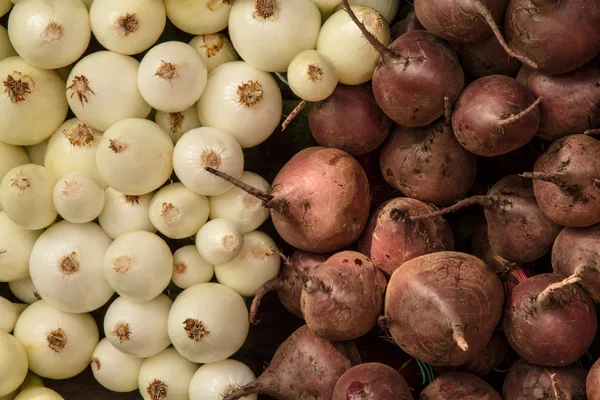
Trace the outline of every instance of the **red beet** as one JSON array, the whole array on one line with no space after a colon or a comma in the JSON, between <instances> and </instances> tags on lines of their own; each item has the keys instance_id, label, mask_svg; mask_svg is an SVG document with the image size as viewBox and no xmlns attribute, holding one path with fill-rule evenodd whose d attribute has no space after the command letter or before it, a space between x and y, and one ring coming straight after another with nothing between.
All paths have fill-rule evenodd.
<instances>
[{"instance_id":1,"label":"red beet","mask_svg":"<svg viewBox=\"0 0 600 400\"><path fill-rule=\"evenodd\" d=\"M539 71L549 75L561 74L574 70L584 65L592 59L600 50L600 3L596 0L571 0L567 1L551 0L510 0L505 15L505 28L509 46L516 51L525 55L537 63Z\"/></svg>"},{"instance_id":2,"label":"red beet","mask_svg":"<svg viewBox=\"0 0 600 400\"><path fill-rule=\"evenodd\" d=\"M519 265L502 257L494 250L489 241L487 224L484 218L483 220L478 222L471 238L472 254L481 259L489 265L496 274L503 274L518 266Z\"/></svg>"},{"instance_id":3,"label":"red beet","mask_svg":"<svg viewBox=\"0 0 600 400\"><path fill-rule=\"evenodd\" d=\"M376 150L376 151L355 157L363 168L367 176L369 182L371 202L371 210L375 209L385 202L394 198L400 195L399 191L388 184L384 178L380 170L380 151Z\"/></svg>"},{"instance_id":4,"label":"red beet","mask_svg":"<svg viewBox=\"0 0 600 400\"><path fill-rule=\"evenodd\" d=\"M389 282L385 300L385 315L381 322L386 326L396 343L406 352L416 358L435 366L458 366L473 358L482 351L490 340L500 317L504 296L500 280L482 260L464 253L443 251L418 257L405 263L395 271Z\"/></svg>"},{"instance_id":5,"label":"red beet","mask_svg":"<svg viewBox=\"0 0 600 400\"><path fill-rule=\"evenodd\" d=\"M422 391L419 400L489 400L502 400L502 397L488 384L478 376L464 372L452 372L441 375L437 378Z\"/></svg>"},{"instance_id":6,"label":"red beet","mask_svg":"<svg viewBox=\"0 0 600 400\"><path fill-rule=\"evenodd\" d=\"M417 30L426 30L419 21L414 11L409 11L405 18L404 18L395 24L390 28L392 41L396 39L405 33L410 31Z\"/></svg>"},{"instance_id":7,"label":"red beet","mask_svg":"<svg viewBox=\"0 0 600 400\"><path fill-rule=\"evenodd\" d=\"M586 391L588 400L600 400L600 359L598 359L592 366L587 376L586 381Z\"/></svg>"},{"instance_id":8,"label":"red beet","mask_svg":"<svg viewBox=\"0 0 600 400\"><path fill-rule=\"evenodd\" d=\"M394 369L384 364L378 363L366 363L351 368L343 374L336 384L332 400L346 400L350 399L361 400L412 400L412 393L405 379Z\"/></svg>"},{"instance_id":9,"label":"red beet","mask_svg":"<svg viewBox=\"0 0 600 400\"><path fill-rule=\"evenodd\" d=\"M504 75L514 77L518 72L522 65L519 60L508 55L495 36L492 36L487 39L478 42L461 44L456 46L456 50L464 70L475 78L479 78L490 75Z\"/></svg>"},{"instance_id":10,"label":"red beet","mask_svg":"<svg viewBox=\"0 0 600 400\"><path fill-rule=\"evenodd\" d=\"M564 366L574 362L585 353L593 341L597 328L596 312L593 301L589 295L577 285L565 285L563 276L555 274L540 274L527 279L515 286L506 304L503 328L509 342L515 351L526 361L543 366Z\"/></svg>"},{"instance_id":11,"label":"red beet","mask_svg":"<svg viewBox=\"0 0 600 400\"><path fill-rule=\"evenodd\" d=\"M452 119L452 127L459 142L468 150L475 154L488 157L505 154L526 144L535 136L539 123L539 112L538 108L541 98L536 99L528 89L513 78L501 75L490 75L476 80L466 87L456 102Z\"/></svg>"},{"instance_id":12,"label":"red beet","mask_svg":"<svg viewBox=\"0 0 600 400\"><path fill-rule=\"evenodd\" d=\"M351 362L337 350L332 343L317 336L305 325L297 330L285 341L279 346L266 370L254 381L244 386L223 398L223 400L236 400L255 393L263 393L275 397L280 400L328 400L332 398L336 382L351 366Z\"/></svg>"},{"instance_id":13,"label":"red beet","mask_svg":"<svg viewBox=\"0 0 600 400\"><path fill-rule=\"evenodd\" d=\"M405 197L399 197L385 203L372 213L366 228L358 242L358 250L367 256L381 269L390 275L404 262L422 255L447 250L453 250L454 244L452 229L443 217L429 219L417 221L411 221L407 216L433 212L435 208L418 200Z\"/></svg>"},{"instance_id":14,"label":"red beet","mask_svg":"<svg viewBox=\"0 0 600 400\"><path fill-rule=\"evenodd\" d=\"M388 135L392 126L392 122L378 106L374 98L372 89L370 84L356 85L351 86L339 84L333 93L326 99L313 105L309 113L308 122L313 136L320 146L338 148L356 156L371 152L380 146Z\"/></svg>"},{"instance_id":15,"label":"red beet","mask_svg":"<svg viewBox=\"0 0 600 400\"><path fill-rule=\"evenodd\" d=\"M503 389L503 396L504 400L566 399L573 400L586 400L585 384L586 378L586 370L579 366L573 365L557 368L536 366L519 359L510 369L505 379Z\"/></svg>"}]
</instances>

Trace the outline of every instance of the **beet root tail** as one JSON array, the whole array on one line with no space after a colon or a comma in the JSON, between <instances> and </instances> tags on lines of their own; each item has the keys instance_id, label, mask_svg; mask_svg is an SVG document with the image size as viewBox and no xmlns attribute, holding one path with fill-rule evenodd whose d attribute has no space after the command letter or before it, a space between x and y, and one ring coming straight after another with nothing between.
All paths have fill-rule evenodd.
<instances>
[{"instance_id":1,"label":"beet root tail","mask_svg":"<svg viewBox=\"0 0 600 400\"><path fill-rule=\"evenodd\" d=\"M256 319L262 298L268 293L281 287L281 277L276 277L265 283L256 293L251 304L250 308L249 319L250 323L254 324L258 323L257 319Z\"/></svg>"},{"instance_id":2,"label":"beet root tail","mask_svg":"<svg viewBox=\"0 0 600 400\"><path fill-rule=\"evenodd\" d=\"M427 214L416 215L410 216L407 218L413 221L432 218L445 215L459 210L466 207L477 204L483 207L489 207L495 204L499 200L494 196L488 196L481 195L477 196L474 196L461 200L453 205Z\"/></svg>"},{"instance_id":3,"label":"beet root tail","mask_svg":"<svg viewBox=\"0 0 600 400\"><path fill-rule=\"evenodd\" d=\"M282 124L281 129L282 131L286 129L288 125L292 122L301 111L305 108L308 103L304 100L302 100L294 109L284 121Z\"/></svg>"},{"instance_id":4,"label":"beet root tail","mask_svg":"<svg viewBox=\"0 0 600 400\"><path fill-rule=\"evenodd\" d=\"M463 351L467 351L469 347L467 342L464 336L464 331L462 327L462 326L457 325L453 325L452 330L453 328L453 333L452 337L455 342L459 348Z\"/></svg>"},{"instance_id":5,"label":"beet root tail","mask_svg":"<svg viewBox=\"0 0 600 400\"><path fill-rule=\"evenodd\" d=\"M510 124L517 122L521 120L534 110L540 103L542 101L542 97L539 97L528 107L524 110L515 115L513 115L508 118L500 120L499 124L502 126Z\"/></svg>"},{"instance_id":6,"label":"beet root tail","mask_svg":"<svg viewBox=\"0 0 600 400\"><path fill-rule=\"evenodd\" d=\"M255 197L262 201L266 207L273 207L272 203L275 197L267 193L245 183L225 173L210 167L203 168L208 172L225 180L231 183L242 190Z\"/></svg>"},{"instance_id":7,"label":"beet root tail","mask_svg":"<svg viewBox=\"0 0 600 400\"><path fill-rule=\"evenodd\" d=\"M577 283L581 281L581 276L580 272L573 274L561 281L550 285L545 289L539 293L536 299L537 303L543 307L546 307L551 305L553 301L553 297L555 293L561 290L566 287L570 286Z\"/></svg>"},{"instance_id":8,"label":"beet root tail","mask_svg":"<svg viewBox=\"0 0 600 400\"><path fill-rule=\"evenodd\" d=\"M252 394L256 394L260 392L261 388L260 384L254 381L238 389L233 392L222 398L222 400L237 400Z\"/></svg>"},{"instance_id":9,"label":"beet root tail","mask_svg":"<svg viewBox=\"0 0 600 400\"><path fill-rule=\"evenodd\" d=\"M567 181L561 175L552 173L538 172L525 172L525 173L518 175L524 178L538 180L554 184L562 189L566 189L569 185Z\"/></svg>"}]
</instances>

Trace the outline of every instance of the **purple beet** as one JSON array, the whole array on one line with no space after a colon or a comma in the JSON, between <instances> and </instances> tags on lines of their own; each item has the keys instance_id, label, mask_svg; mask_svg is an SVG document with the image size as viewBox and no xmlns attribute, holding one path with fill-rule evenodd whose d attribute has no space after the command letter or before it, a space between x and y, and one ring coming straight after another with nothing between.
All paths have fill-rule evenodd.
<instances>
[{"instance_id":1,"label":"purple beet","mask_svg":"<svg viewBox=\"0 0 600 400\"><path fill-rule=\"evenodd\" d=\"M592 298L579 285L565 284L563 276L555 274L540 274L527 279L515 286L506 304L503 326L508 341L519 356L528 362L544 366L563 366L573 363L585 353L593 341L597 328L596 310Z\"/></svg>"},{"instance_id":2,"label":"purple beet","mask_svg":"<svg viewBox=\"0 0 600 400\"><path fill-rule=\"evenodd\" d=\"M488 384L478 376L464 372L451 372L442 375L437 378L423 390L418 400L502 400L502 397Z\"/></svg>"},{"instance_id":3,"label":"purple beet","mask_svg":"<svg viewBox=\"0 0 600 400\"><path fill-rule=\"evenodd\" d=\"M458 55L462 66L466 72L476 78L492 75L504 75L513 77L517 75L522 64L519 60L508 55L495 36L492 36L487 39L478 42L462 44L455 46Z\"/></svg>"},{"instance_id":4,"label":"purple beet","mask_svg":"<svg viewBox=\"0 0 600 400\"><path fill-rule=\"evenodd\" d=\"M543 99L536 99L529 89L514 79L503 75L490 75L476 80L467 86L456 102L452 119L452 127L459 142L468 150L477 155L489 157L505 154L526 144L535 136L539 123L539 114L538 105Z\"/></svg>"},{"instance_id":5,"label":"purple beet","mask_svg":"<svg viewBox=\"0 0 600 400\"><path fill-rule=\"evenodd\" d=\"M395 24L390 28L391 36L392 41L396 39L405 33L410 31L417 30L426 30L419 21L414 11L410 11L404 18Z\"/></svg>"},{"instance_id":6,"label":"purple beet","mask_svg":"<svg viewBox=\"0 0 600 400\"><path fill-rule=\"evenodd\" d=\"M461 365L460 368L465 371L480 376L485 376L491 373L504 359L509 349L509 345L504 334L496 331L484 349L474 358Z\"/></svg>"},{"instance_id":7,"label":"purple beet","mask_svg":"<svg viewBox=\"0 0 600 400\"><path fill-rule=\"evenodd\" d=\"M417 221L412 221L406 217L435 211L434 207L418 200L406 197L400 197L387 201L372 213L366 228L358 242L358 250L367 256L381 269L390 275L401 265L408 260L427 254L447 250L453 250L454 244L452 229L443 217L434 218Z\"/></svg>"},{"instance_id":8,"label":"purple beet","mask_svg":"<svg viewBox=\"0 0 600 400\"><path fill-rule=\"evenodd\" d=\"M598 359L592 366L587 376L586 381L586 391L588 400L600 400L600 359Z\"/></svg>"},{"instance_id":9,"label":"purple beet","mask_svg":"<svg viewBox=\"0 0 600 400\"><path fill-rule=\"evenodd\" d=\"M320 146L338 148L345 151L354 156L365 154L373 151L381 145L390 132L392 122L378 106L374 98L373 91L370 84L348 86L339 83L333 93L326 99L313 105L309 113L308 122L313 136Z\"/></svg>"},{"instance_id":10,"label":"purple beet","mask_svg":"<svg viewBox=\"0 0 600 400\"><path fill-rule=\"evenodd\" d=\"M587 400L585 387L586 377L586 370L580 366L572 365L558 368L548 367L543 367L527 363L523 360L518 360L510 369L505 379L503 389L503 396L504 400L521 400L552 399Z\"/></svg>"},{"instance_id":11,"label":"purple beet","mask_svg":"<svg viewBox=\"0 0 600 400\"><path fill-rule=\"evenodd\" d=\"M412 393L405 379L394 369L384 364L378 363L366 363L351 368L343 374L336 384L332 400L346 400L350 399L361 400L413 400Z\"/></svg>"},{"instance_id":12,"label":"purple beet","mask_svg":"<svg viewBox=\"0 0 600 400\"><path fill-rule=\"evenodd\" d=\"M481 259L492 268L492 270L499 274L503 274L519 266L518 264L501 257L493 248L490 243L488 235L487 222L483 219L477 222L475 229L471 238L471 249L473 255Z\"/></svg>"}]
</instances>

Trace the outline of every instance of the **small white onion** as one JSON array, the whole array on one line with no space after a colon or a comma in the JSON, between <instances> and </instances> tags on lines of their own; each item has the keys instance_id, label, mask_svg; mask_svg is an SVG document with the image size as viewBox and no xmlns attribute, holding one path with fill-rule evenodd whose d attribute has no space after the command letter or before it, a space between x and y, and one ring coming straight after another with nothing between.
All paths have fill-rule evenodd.
<instances>
[{"instance_id":1,"label":"small white onion","mask_svg":"<svg viewBox=\"0 0 600 400\"><path fill-rule=\"evenodd\" d=\"M151 110L151 106L146 103L141 95L137 85L137 74L139 67L139 62L134 58L108 51L99 51L86 56L78 61L71 71L66 83L68 103L75 116L94 129L105 131L115 123L127 118L146 118Z\"/></svg>"},{"instance_id":2,"label":"small white onion","mask_svg":"<svg viewBox=\"0 0 600 400\"><path fill-rule=\"evenodd\" d=\"M209 34L196 36L190 40L189 45L193 47L200 55L203 59L209 73L218 66L227 62L240 60L239 56L235 50L230 40L224 35L220 33L216 33L214 34Z\"/></svg>"},{"instance_id":3,"label":"small white onion","mask_svg":"<svg viewBox=\"0 0 600 400\"><path fill-rule=\"evenodd\" d=\"M22 344L27 354L30 370L43 378L56 379L68 379L84 371L89 364L92 353L99 340L99 332L94 318L88 313L73 314L61 311L54 308L45 301L41 300L32 304L22 313L15 326L14 335Z\"/></svg>"},{"instance_id":4,"label":"small white onion","mask_svg":"<svg viewBox=\"0 0 600 400\"><path fill-rule=\"evenodd\" d=\"M139 90L146 102L156 109L165 112L176 112L186 110L197 102L206 86L208 72L203 60L195 49L189 45L178 41L168 41L155 46L146 53L141 62L137 77Z\"/></svg>"},{"instance_id":5,"label":"small white onion","mask_svg":"<svg viewBox=\"0 0 600 400\"><path fill-rule=\"evenodd\" d=\"M109 306L104 319L104 331L110 343L123 353L142 358L151 357L159 353L168 347L170 343L166 325L170 308L173 302L168 296L161 294L146 302L131 301L123 297L119 297Z\"/></svg>"},{"instance_id":6,"label":"small white onion","mask_svg":"<svg viewBox=\"0 0 600 400\"><path fill-rule=\"evenodd\" d=\"M337 72L335 67L329 59L321 53L315 50L306 50L295 57L290 64L288 68L287 75L288 82L293 92L299 97L304 100L314 102L324 100L332 94L337 85L338 81Z\"/></svg>"},{"instance_id":7,"label":"small white onion","mask_svg":"<svg viewBox=\"0 0 600 400\"><path fill-rule=\"evenodd\" d=\"M210 73L206 88L197 105L199 120L202 125L221 129L230 134L239 142L242 148L254 147L267 139L277 127L281 119L282 111L282 101L281 92L274 78L269 74L253 67L243 61L234 61L219 66Z\"/></svg>"},{"instance_id":8,"label":"small white onion","mask_svg":"<svg viewBox=\"0 0 600 400\"><path fill-rule=\"evenodd\" d=\"M15 222L11 220L5 212L0 211L0 282L9 282L27 278L29 275L29 258L35 243L42 232L41 230L30 230L19 227Z\"/></svg>"},{"instance_id":9,"label":"small white onion","mask_svg":"<svg viewBox=\"0 0 600 400\"><path fill-rule=\"evenodd\" d=\"M256 68L270 72L285 72L292 59L302 51L315 48L321 24L321 16L318 8L313 0L235 0L230 13L228 31L232 42L239 55L249 64Z\"/></svg>"},{"instance_id":10,"label":"small white onion","mask_svg":"<svg viewBox=\"0 0 600 400\"><path fill-rule=\"evenodd\" d=\"M57 178L48 168L34 164L26 164L12 169L5 175L0 185L0 202L4 211L16 224L25 229L36 230L42 229L52 224L58 215L54 207L52 197Z\"/></svg>"},{"instance_id":11,"label":"small white onion","mask_svg":"<svg viewBox=\"0 0 600 400\"><path fill-rule=\"evenodd\" d=\"M0 80L4 82L4 96L0 97L0 141L10 144L27 146L40 143L52 135L65 119L68 109L67 101L64 95L64 82L56 72L35 67L27 63L21 57L10 57L0 61Z\"/></svg>"},{"instance_id":12,"label":"small white onion","mask_svg":"<svg viewBox=\"0 0 600 400\"><path fill-rule=\"evenodd\" d=\"M8 283L10 289L13 295L25 303L30 304L42 299L32 281L30 276L27 277L22 279L13 280Z\"/></svg>"},{"instance_id":13,"label":"small white onion","mask_svg":"<svg viewBox=\"0 0 600 400\"><path fill-rule=\"evenodd\" d=\"M23 165L31 163L27 154L23 148L19 146L11 145L0 142L0 179L2 179L9 171L15 167Z\"/></svg>"},{"instance_id":14,"label":"small white onion","mask_svg":"<svg viewBox=\"0 0 600 400\"><path fill-rule=\"evenodd\" d=\"M8 35L8 31L2 26L0 26L0 61L13 56L17 56L17 54L13 47L11 43Z\"/></svg>"},{"instance_id":15,"label":"small white onion","mask_svg":"<svg viewBox=\"0 0 600 400\"><path fill-rule=\"evenodd\" d=\"M209 282L214 275L214 267L203 259L200 255L195 245L189 245L178 249L173 254L174 268L172 278L173 283L179 288L186 289L196 284Z\"/></svg>"},{"instance_id":16,"label":"small white onion","mask_svg":"<svg viewBox=\"0 0 600 400\"><path fill-rule=\"evenodd\" d=\"M185 290L175 299L168 318L168 329L170 340L179 353L191 361L201 363L221 361L229 357L239 350L245 341L249 330L249 318L248 311L243 298L237 293L224 285L209 282L195 285Z\"/></svg>"},{"instance_id":17,"label":"small white onion","mask_svg":"<svg viewBox=\"0 0 600 400\"><path fill-rule=\"evenodd\" d=\"M97 149L101 142L102 136L102 132L93 129L83 122L76 118L72 118L63 123L50 138L44 153L43 160L43 165L52 171L58 176L62 176L74 172L81 172L85 173L95 180L103 189L109 186L100 175L96 163L96 155Z\"/></svg>"},{"instance_id":18,"label":"small white onion","mask_svg":"<svg viewBox=\"0 0 600 400\"><path fill-rule=\"evenodd\" d=\"M243 172L244 162L244 155L239 143L229 134L219 129L204 127L199 127L185 133L176 144L173 154L173 167L178 178L187 188L201 195L212 196L224 193L234 185L206 171L204 167L211 167L239 179Z\"/></svg>"},{"instance_id":19,"label":"small white onion","mask_svg":"<svg viewBox=\"0 0 600 400\"><path fill-rule=\"evenodd\" d=\"M102 46L111 51L126 55L138 54L149 48L157 41L165 27L166 21L166 14L162 0L102 0L92 3L90 10L90 20L92 32Z\"/></svg>"},{"instance_id":20,"label":"small white onion","mask_svg":"<svg viewBox=\"0 0 600 400\"><path fill-rule=\"evenodd\" d=\"M102 143L98 147L96 157L98 170L105 181L114 189L130 195L142 195L157 189L165 183L173 171L173 142L165 132L155 123L147 119L135 118L129 118L117 122L104 132Z\"/></svg>"},{"instance_id":21,"label":"small white onion","mask_svg":"<svg viewBox=\"0 0 600 400\"><path fill-rule=\"evenodd\" d=\"M144 359L123 353L111 344L109 340L105 336L98 344L94 350L90 364L95 379L104 387L114 392L130 392L137 389L139 372Z\"/></svg>"},{"instance_id":22,"label":"small white onion","mask_svg":"<svg viewBox=\"0 0 600 400\"><path fill-rule=\"evenodd\" d=\"M55 186L53 194L53 202L56 209L60 216L67 221L74 223L83 223L90 222L97 218L104 205L105 199L104 192L100 186L91 178L87 175L81 172L74 172L64 176L58 180Z\"/></svg>"},{"instance_id":23,"label":"small white onion","mask_svg":"<svg viewBox=\"0 0 600 400\"><path fill-rule=\"evenodd\" d=\"M153 192L140 196L127 195L119 192L110 187L104 191L105 201L104 206L98 217L98 221L103 230L113 239L115 239L125 233L136 231L147 231L155 234L156 230L152 224L149 217L149 212L150 204L154 194Z\"/></svg>"},{"instance_id":24,"label":"small white onion","mask_svg":"<svg viewBox=\"0 0 600 400\"><path fill-rule=\"evenodd\" d=\"M14 400L66 400L61 396L55 391L46 387L30 387L19 392L19 393Z\"/></svg>"},{"instance_id":25,"label":"small white onion","mask_svg":"<svg viewBox=\"0 0 600 400\"><path fill-rule=\"evenodd\" d=\"M373 8L381 14L388 24L391 24L398 12L400 0L347 0L351 6L367 6ZM343 8L343 5L341 4L341 0L337 0L338 5L334 11L338 11L338 10Z\"/></svg>"},{"instance_id":26,"label":"small white onion","mask_svg":"<svg viewBox=\"0 0 600 400\"><path fill-rule=\"evenodd\" d=\"M12 332L18 318L28 305L29 304L14 303L0 296L0 331L8 333Z\"/></svg>"},{"instance_id":27,"label":"small white onion","mask_svg":"<svg viewBox=\"0 0 600 400\"><path fill-rule=\"evenodd\" d=\"M130 300L142 302L150 300L159 295L169 284L173 269L173 258L169 247L165 241L155 234L144 231L135 231L126 233L116 238L106 252L104 258L104 271L107 279L112 288L121 296Z\"/></svg>"},{"instance_id":28,"label":"small white onion","mask_svg":"<svg viewBox=\"0 0 600 400\"><path fill-rule=\"evenodd\" d=\"M255 231L244 234L244 245L242 250L237 257L227 264L215 265L215 276L220 283L231 288L243 296L254 296L260 287L270 280L277 276L280 268L281 258L277 252L277 248L276 244L271 237L265 233L260 231Z\"/></svg>"},{"instance_id":29,"label":"small white onion","mask_svg":"<svg viewBox=\"0 0 600 400\"><path fill-rule=\"evenodd\" d=\"M155 121L171 138L174 144L180 139L183 134L192 129L201 127L197 112L197 107L195 103L189 108L183 111L170 113L159 111L156 112L155 117Z\"/></svg>"},{"instance_id":30,"label":"small white onion","mask_svg":"<svg viewBox=\"0 0 600 400\"><path fill-rule=\"evenodd\" d=\"M202 365L195 373L191 381L189 389L190 400L221 400L229 394L241 387L255 380L256 376L252 370L246 365L239 361L231 359L221 361ZM240 398L247 400L257 400L257 394L253 394Z\"/></svg>"},{"instance_id":31,"label":"small white onion","mask_svg":"<svg viewBox=\"0 0 600 400\"><path fill-rule=\"evenodd\" d=\"M185 32L196 35L209 34L218 32L227 27L231 5L234 0L165 0L166 13L170 21L178 28Z\"/></svg>"},{"instance_id":32,"label":"small white onion","mask_svg":"<svg viewBox=\"0 0 600 400\"><path fill-rule=\"evenodd\" d=\"M167 237L174 239L181 239L193 236L205 224L208 219L209 211L209 202L206 196L200 195L188 189L182 183L178 182L162 187L154 196L150 205L149 215L152 223L157 229L161 233Z\"/></svg>"},{"instance_id":33,"label":"small white onion","mask_svg":"<svg viewBox=\"0 0 600 400\"><path fill-rule=\"evenodd\" d=\"M32 280L40 295L51 306L65 312L76 313L83 313L92 311L102 306L110 299L114 292L104 276L103 265L103 258L112 241L108 235L95 223L75 224L65 221L60 221L47 229L36 242L32 251L30 259L30 272Z\"/></svg>"},{"instance_id":34,"label":"small white onion","mask_svg":"<svg viewBox=\"0 0 600 400\"><path fill-rule=\"evenodd\" d=\"M144 400L165 399L188 400L188 390L190 382L194 374L198 370L198 365L181 356L174 348L170 347L160 353L145 360L142 365L139 376L138 381L139 390Z\"/></svg>"},{"instance_id":35,"label":"small white onion","mask_svg":"<svg viewBox=\"0 0 600 400\"><path fill-rule=\"evenodd\" d=\"M79 59L88 46L91 36L91 30L88 10L80 0L24 0L15 5L11 12L8 24L9 37L15 49L24 60L30 64L40 68L55 69L67 66Z\"/></svg>"},{"instance_id":36,"label":"small white onion","mask_svg":"<svg viewBox=\"0 0 600 400\"><path fill-rule=\"evenodd\" d=\"M348 85L358 85L371 80L376 66L380 58L380 54L371 46L355 23L351 20L346 10L342 9L334 13L322 26L318 39L316 49L330 59L335 66L337 71L339 82ZM358 18L365 26L383 45L387 46L390 41L390 30L388 24L379 13L370 7L360 6L353 6L352 9Z\"/></svg>"},{"instance_id":37,"label":"small white onion","mask_svg":"<svg viewBox=\"0 0 600 400\"><path fill-rule=\"evenodd\" d=\"M8 333L0 331L0 375L2 378L0 381L0 396L4 396L9 394L16 390L23 382L28 372L28 361L26 352L21 343L14 337Z\"/></svg>"},{"instance_id":38,"label":"small white onion","mask_svg":"<svg viewBox=\"0 0 600 400\"><path fill-rule=\"evenodd\" d=\"M234 259L242 250L244 241L244 237L236 223L225 218L218 218L210 221L200 228L196 236L196 246L203 259L214 265L227 263Z\"/></svg>"},{"instance_id":39,"label":"small white onion","mask_svg":"<svg viewBox=\"0 0 600 400\"><path fill-rule=\"evenodd\" d=\"M44 166L44 161L45 155L49 141L49 139L44 140L44 141L37 144L28 146L23 146L29 158L31 163L39 165Z\"/></svg>"}]
</instances>

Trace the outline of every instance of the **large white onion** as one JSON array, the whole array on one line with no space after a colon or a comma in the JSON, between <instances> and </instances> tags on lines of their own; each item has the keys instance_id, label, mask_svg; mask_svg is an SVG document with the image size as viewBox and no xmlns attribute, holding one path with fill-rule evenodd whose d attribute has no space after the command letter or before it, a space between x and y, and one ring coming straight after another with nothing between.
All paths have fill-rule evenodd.
<instances>
[{"instance_id":1,"label":"large white onion","mask_svg":"<svg viewBox=\"0 0 600 400\"><path fill-rule=\"evenodd\" d=\"M231 359L221 361L202 365L196 372L191 380L189 390L190 400L221 400L226 396L241 387L255 380L256 377L253 371L246 365L239 361ZM252 394L241 398L247 400L257 400L257 394Z\"/></svg>"},{"instance_id":2,"label":"large white onion","mask_svg":"<svg viewBox=\"0 0 600 400\"><path fill-rule=\"evenodd\" d=\"M166 13L170 21L178 28L188 33L197 35L217 33L227 27L232 0L165 0Z\"/></svg>"},{"instance_id":3,"label":"large white onion","mask_svg":"<svg viewBox=\"0 0 600 400\"><path fill-rule=\"evenodd\" d=\"M108 338L104 337L98 344L94 350L91 361L91 369L96 380L104 387L114 392L130 392L137 389L139 372L144 359L123 353L111 344Z\"/></svg>"},{"instance_id":4,"label":"large white onion","mask_svg":"<svg viewBox=\"0 0 600 400\"><path fill-rule=\"evenodd\" d=\"M198 365L181 356L174 348L170 347L160 353L145 360L141 367L138 382L139 389L144 400L165 399L170 399L187 400L190 381L198 368Z\"/></svg>"},{"instance_id":5,"label":"large white onion","mask_svg":"<svg viewBox=\"0 0 600 400\"><path fill-rule=\"evenodd\" d=\"M127 195L117 191L110 187L105 190L105 202L102 210L98 217L98 221L103 230L113 239L115 239L125 233L135 231L147 231L155 234L156 229L152 224L149 217L149 212L150 204L154 194L153 192L140 196Z\"/></svg>"},{"instance_id":6,"label":"large white onion","mask_svg":"<svg viewBox=\"0 0 600 400\"><path fill-rule=\"evenodd\" d=\"M27 278L29 275L29 258L35 243L42 232L41 230L30 230L19 227L16 223L9 218L5 212L0 211L0 282L9 282Z\"/></svg>"}]
</instances>

